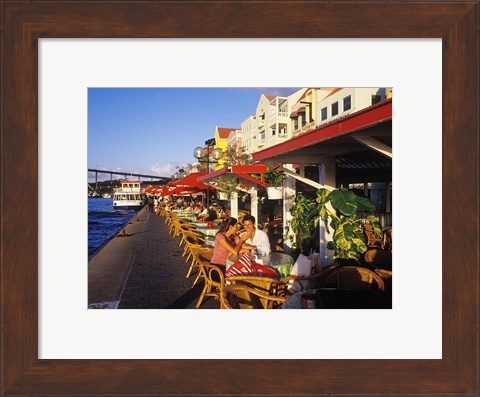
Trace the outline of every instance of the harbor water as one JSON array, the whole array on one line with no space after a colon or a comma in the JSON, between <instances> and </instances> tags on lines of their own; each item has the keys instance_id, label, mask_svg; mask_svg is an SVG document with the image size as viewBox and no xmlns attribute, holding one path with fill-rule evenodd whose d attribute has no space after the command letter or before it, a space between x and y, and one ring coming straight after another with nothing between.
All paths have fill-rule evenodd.
<instances>
[{"instance_id":1,"label":"harbor water","mask_svg":"<svg viewBox=\"0 0 480 397\"><path fill-rule=\"evenodd\" d=\"M110 239L116 235L138 212L133 210L113 210L113 199L109 198L88 198L88 254L89 258Z\"/></svg>"}]
</instances>

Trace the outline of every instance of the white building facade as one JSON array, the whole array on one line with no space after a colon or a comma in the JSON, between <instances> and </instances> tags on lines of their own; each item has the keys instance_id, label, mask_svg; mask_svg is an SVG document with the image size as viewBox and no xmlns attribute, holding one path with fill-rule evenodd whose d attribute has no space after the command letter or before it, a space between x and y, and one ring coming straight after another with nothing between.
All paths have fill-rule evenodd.
<instances>
[{"instance_id":1,"label":"white building facade","mask_svg":"<svg viewBox=\"0 0 480 397\"><path fill-rule=\"evenodd\" d=\"M303 88L286 97L274 96L261 94L255 113L247 117L241 124L241 144L247 153L251 154L283 142L291 138L313 130L324 124L328 123L342 117L366 108L391 96L391 89L376 87L372 88Z\"/></svg>"},{"instance_id":2,"label":"white building facade","mask_svg":"<svg viewBox=\"0 0 480 397\"><path fill-rule=\"evenodd\" d=\"M318 126L330 122L339 118L366 108L387 98L387 88L337 88L330 92L327 96L318 99L316 109L316 125Z\"/></svg>"}]
</instances>

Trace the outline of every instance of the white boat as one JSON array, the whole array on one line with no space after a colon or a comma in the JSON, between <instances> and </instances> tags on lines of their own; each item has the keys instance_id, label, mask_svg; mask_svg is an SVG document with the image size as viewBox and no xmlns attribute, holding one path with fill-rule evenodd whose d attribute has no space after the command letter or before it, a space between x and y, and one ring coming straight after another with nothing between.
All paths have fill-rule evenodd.
<instances>
[{"instance_id":1,"label":"white boat","mask_svg":"<svg viewBox=\"0 0 480 397\"><path fill-rule=\"evenodd\" d=\"M141 182L139 181L125 180L127 181L121 181L121 187L117 189L114 193L113 200L113 205L114 209L131 210L140 210L146 203L146 196L143 189L141 187Z\"/></svg>"}]
</instances>

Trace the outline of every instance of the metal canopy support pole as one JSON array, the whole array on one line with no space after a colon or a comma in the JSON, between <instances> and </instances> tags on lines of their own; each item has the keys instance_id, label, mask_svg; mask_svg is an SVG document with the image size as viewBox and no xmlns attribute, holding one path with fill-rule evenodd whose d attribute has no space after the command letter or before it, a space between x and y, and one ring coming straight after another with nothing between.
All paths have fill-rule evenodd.
<instances>
[{"instance_id":1,"label":"metal canopy support pole","mask_svg":"<svg viewBox=\"0 0 480 397\"><path fill-rule=\"evenodd\" d=\"M283 247L285 252L290 253L292 250L292 245L293 241L290 241L290 236L295 237L293 232L289 227L289 223L291 222L292 218L290 211L293 205L293 198L296 192L296 181L290 174L284 173L288 175L285 180L283 192L283 225L284 235L288 236L284 240ZM285 170L287 170L292 173L295 173L293 165L289 164L285 164L283 168Z\"/></svg>"},{"instance_id":2,"label":"metal canopy support pole","mask_svg":"<svg viewBox=\"0 0 480 397\"><path fill-rule=\"evenodd\" d=\"M327 243L333 239L333 231L334 230L330 229L330 234L327 233L325 225L323 221L319 221L319 237L320 257L321 267L324 268L333 262L333 258L334 252L327 249ZM320 184L324 185L327 189L332 190L336 188L336 165L335 158L333 155L329 160L322 164L319 164L319 178Z\"/></svg>"},{"instance_id":3,"label":"metal canopy support pole","mask_svg":"<svg viewBox=\"0 0 480 397\"><path fill-rule=\"evenodd\" d=\"M259 224L258 211L258 194L257 189L254 185L250 190L251 200L251 215L255 217L257 225L257 228Z\"/></svg>"},{"instance_id":4,"label":"metal canopy support pole","mask_svg":"<svg viewBox=\"0 0 480 397\"><path fill-rule=\"evenodd\" d=\"M230 201L231 209L230 207L231 217L238 219L238 196L237 192L233 192L230 197Z\"/></svg>"},{"instance_id":5,"label":"metal canopy support pole","mask_svg":"<svg viewBox=\"0 0 480 397\"><path fill-rule=\"evenodd\" d=\"M207 146L207 155L206 153L207 161L206 159L207 165L207 174L211 173L210 172L209 165L210 167L209 154L209 150L210 146ZM210 206L210 194L209 185L207 182L207 196L206 194L207 208L211 207Z\"/></svg>"}]
</instances>

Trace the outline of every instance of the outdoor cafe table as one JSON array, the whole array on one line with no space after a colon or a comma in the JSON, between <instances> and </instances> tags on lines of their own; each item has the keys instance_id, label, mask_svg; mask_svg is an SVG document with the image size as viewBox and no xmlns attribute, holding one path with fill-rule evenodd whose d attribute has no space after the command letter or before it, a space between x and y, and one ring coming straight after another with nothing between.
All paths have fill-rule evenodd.
<instances>
[{"instance_id":1,"label":"outdoor cafe table","mask_svg":"<svg viewBox=\"0 0 480 397\"><path fill-rule=\"evenodd\" d=\"M274 268L279 274L281 278L287 277L291 273L294 263L293 257L287 254L279 252L273 252L267 255L258 256L256 260L254 255L249 256L258 263ZM226 262L226 270L241 257L237 255L229 257Z\"/></svg>"},{"instance_id":2,"label":"outdoor cafe table","mask_svg":"<svg viewBox=\"0 0 480 397\"><path fill-rule=\"evenodd\" d=\"M196 221L197 219L194 213L190 211L175 211L175 210L171 212L174 212L177 217L177 218L184 219L191 221Z\"/></svg>"},{"instance_id":3,"label":"outdoor cafe table","mask_svg":"<svg viewBox=\"0 0 480 397\"><path fill-rule=\"evenodd\" d=\"M203 245L206 247L214 247L215 245L215 237L213 236L205 236L205 243Z\"/></svg>"},{"instance_id":4,"label":"outdoor cafe table","mask_svg":"<svg viewBox=\"0 0 480 397\"><path fill-rule=\"evenodd\" d=\"M196 230L206 236L215 236L219 230L219 228L218 227L208 228L208 223L203 223L198 225L195 222Z\"/></svg>"}]
</instances>

